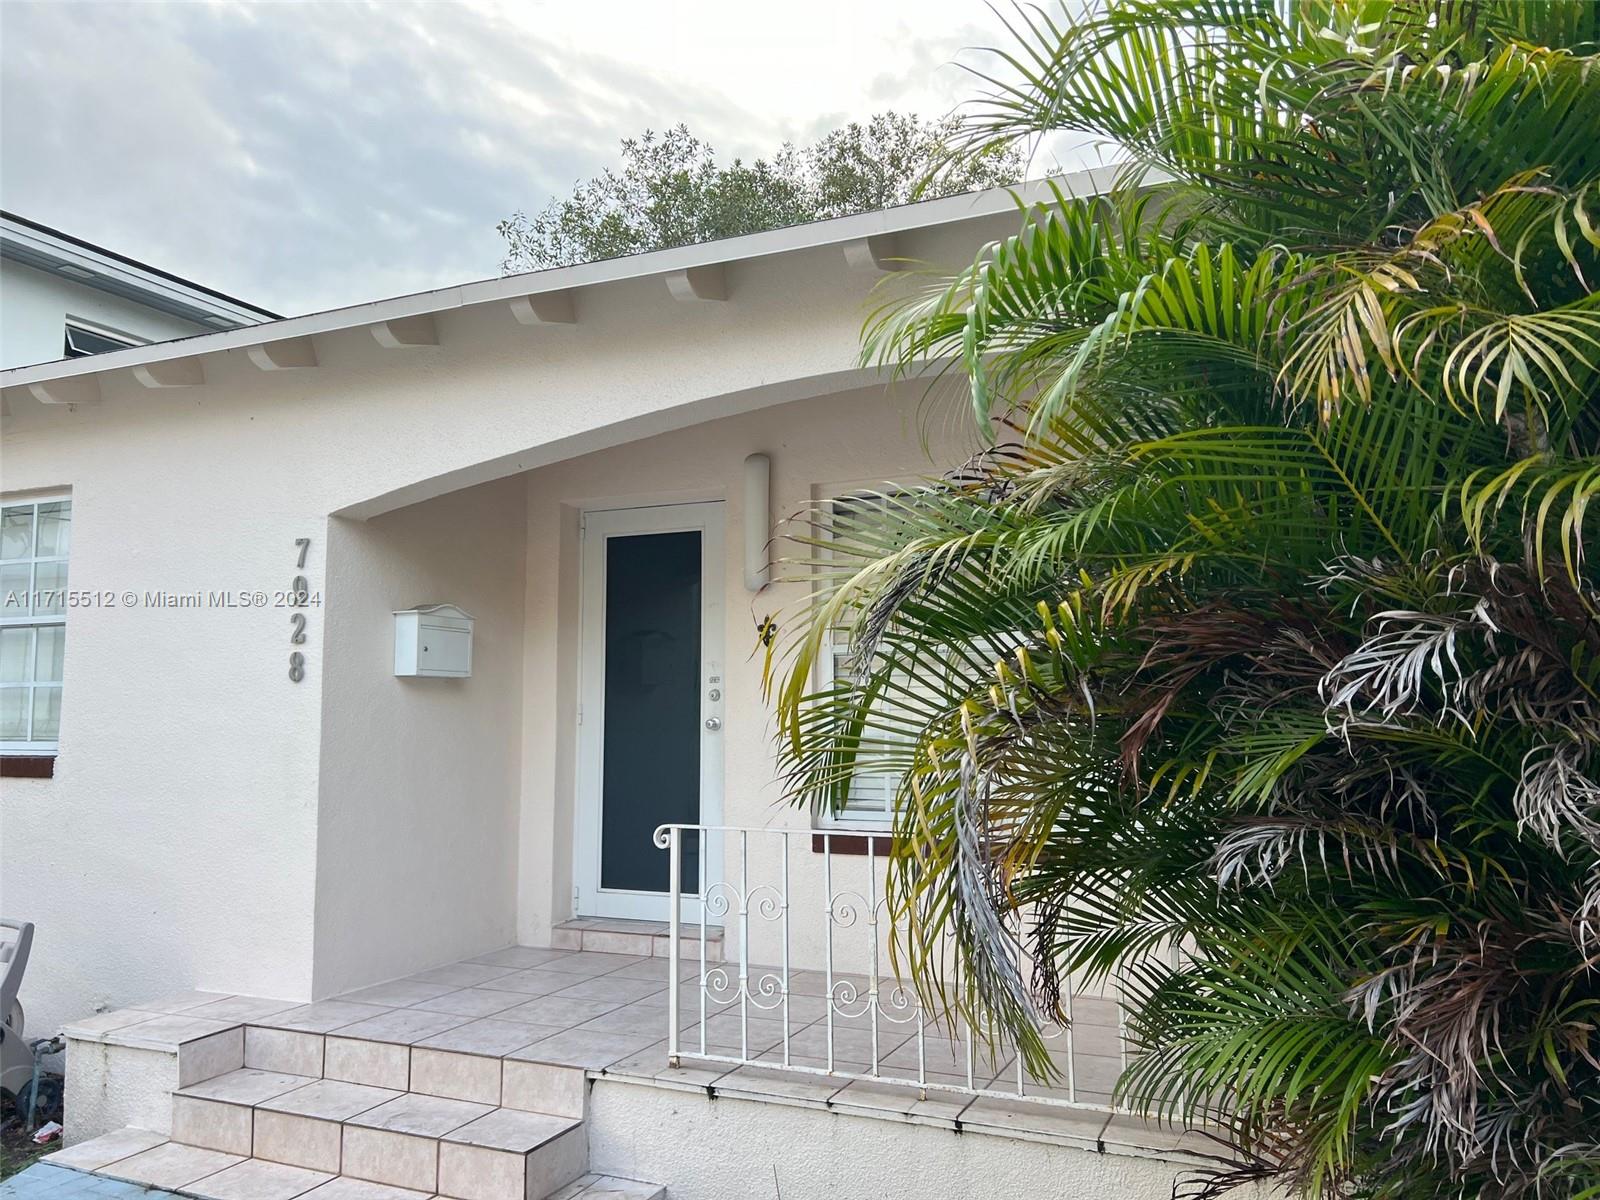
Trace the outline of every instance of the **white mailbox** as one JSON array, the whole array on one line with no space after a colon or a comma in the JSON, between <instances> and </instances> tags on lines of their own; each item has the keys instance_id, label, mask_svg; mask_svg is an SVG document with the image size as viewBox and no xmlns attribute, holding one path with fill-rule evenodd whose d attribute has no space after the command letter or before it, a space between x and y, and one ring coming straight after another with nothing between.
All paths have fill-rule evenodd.
<instances>
[{"instance_id":1,"label":"white mailbox","mask_svg":"<svg viewBox=\"0 0 1600 1200\"><path fill-rule=\"evenodd\" d=\"M474 617L455 605L439 604L394 612L395 626L394 671L396 676L416 677L466 678L471 676Z\"/></svg>"}]
</instances>

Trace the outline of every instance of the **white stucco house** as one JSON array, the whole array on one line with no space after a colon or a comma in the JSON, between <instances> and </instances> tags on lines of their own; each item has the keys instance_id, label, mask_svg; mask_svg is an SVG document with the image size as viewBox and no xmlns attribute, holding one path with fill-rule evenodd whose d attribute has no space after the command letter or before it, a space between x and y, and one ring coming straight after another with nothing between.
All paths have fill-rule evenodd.
<instances>
[{"instance_id":1,"label":"white stucco house","mask_svg":"<svg viewBox=\"0 0 1600 1200\"><path fill-rule=\"evenodd\" d=\"M14 213L0 212L0 369L75 357L274 320L277 314Z\"/></svg>"},{"instance_id":2,"label":"white stucco house","mask_svg":"<svg viewBox=\"0 0 1600 1200\"><path fill-rule=\"evenodd\" d=\"M1194 1144L1107 1107L1124 1052L1113 1000L1081 994L1052 1078L1033 1080L1010 1055L919 1009L889 971L881 894L885 790L864 778L852 811L831 822L781 804L756 627L803 596L804 584L768 582L767 542L783 515L956 466L975 446L958 422L927 423L922 384L890 385L859 363L858 339L876 287L909 286L905 259L954 269L1018 226L1017 197L993 191L629 258L481 282L3 372L5 734L0 822L0 911L38 925L24 996L30 1029L67 1031L69 1165L213 1196L525 1198L664 1194L676 1198L859 1196L1165 1196ZM1080 193L1106 182L1087 173L1063 181Z\"/></svg>"}]
</instances>

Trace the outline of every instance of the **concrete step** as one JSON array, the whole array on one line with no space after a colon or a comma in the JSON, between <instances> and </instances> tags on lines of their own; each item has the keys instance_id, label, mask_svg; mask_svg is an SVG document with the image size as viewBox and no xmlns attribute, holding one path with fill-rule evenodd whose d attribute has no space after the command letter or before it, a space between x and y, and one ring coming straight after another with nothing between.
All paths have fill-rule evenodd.
<instances>
[{"instance_id":1,"label":"concrete step","mask_svg":"<svg viewBox=\"0 0 1600 1200\"><path fill-rule=\"evenodd\" d=\"M250 1026L245 1031L241 1064L246 1070L272 1076L309 1077L362 1085L390 1093L411 1092L489 1105L576 1118L585 1116L588 1089L585 1069L580 1067L495 1056L491 1053L448 1050L291 1030ZM248 1087L243 1076L231 1071L237 1081L219 1087ZM212 1081L204 1079L180 1090L179 1095Z\"/></svg>"},{"instance_id":2,"label":"concrete step","mask_svg":"<svg viewBox=\"0 0 1600 1200\"><path fill-rule=\"evenodd\" d=\"M665 1188L657 1184L623 1179L607 1176L586 1175L552 1196L549 1200L666 1200L667 1193Z\"/></svg>"},{"instance_id":3,"label":"concrete step","mask_svg":"<svg viewBox=\"0 0 1600 1200\"><path fill-rule=\"evenodd\" d=\"M173 1141L185 1146L296 1169L466 1200L540 1200L565 1187L587 1170L587 1138L582 1118L337 1080L246 1068L180 1090L173 1096Z\"/></svg>"},{"instance_id":4,"label":"concrete step","mask_svg":"<svg viewBox=\"0 0 1600 1200\"><path fill-rule=\"evenodd\" d=\"M46 1167L82 1174L86 1182L80 1188L53 1176L51 1196L66 1196L94 1190L90 1177L172 1189L206 1200L433 1200L437 1193L394 1186L176 1143L157 1133L129 1128L73 1145L42 1160ZM666 1189L654 1184L584 1173L550 1195L549 1200L665 1200Z\"/></svg>"},{"instance_id":5,"label":"concrete step","mask_svg":"<svg viewBox=\"0 0 1600 1200\"><path fill-rule=\"evenodd\" d=\"M220 1200L372 1200L548 1200L661 1200L658 1185L589 1175L587 1127L588 1071L560 1049L558 1062L539 1061L537 1026L518 1021L467 1021L445 1048L414 1044L439 1027L440 1012L336 1000L281 1009L272 1002L197 996L179 999L211 1007L224 1002L233 1021L153 1016L127 1026L148 1033L126 1044L139 1049L166 1036L167 1074L152 1090L155 1112L125 1124L155 1124L150 1132L124 1130L62 1152L62 1167ZM627 935L656 939L648 926ZM620 992L650 985L628 979ZM122 1031L107 1024L107 1041Z\"/></svg>"},{"instance_id":6,"label":"concrete step","mask_svg":"<svg viewBox=\"0 0 1600 1200\"><path fill-rule=\"evenodd\" d=\"M601 918L577 918L554 925L550 940L551 947L557 949L666 958L669 954L669 925L665 922ZM700 926L686 924L680 928L680 953L684 962L698 962L700 958ZM712 927L707 929L705 958L710 962L721 962L723 958L723 930Z\"/></svg>"}]
</instances>

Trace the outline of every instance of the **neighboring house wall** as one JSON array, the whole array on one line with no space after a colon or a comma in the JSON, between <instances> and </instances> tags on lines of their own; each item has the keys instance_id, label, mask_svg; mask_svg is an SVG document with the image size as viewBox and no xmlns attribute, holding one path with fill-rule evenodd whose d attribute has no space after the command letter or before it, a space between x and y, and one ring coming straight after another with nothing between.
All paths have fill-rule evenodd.
<instances>
[{"instance_id":1,"label":"neighboring house wall","mask_svg":"<svg viewBox=\"0 0 1600 1200\"><path fill-rule=\"evenodd\" d=\"M100 326L140 342L157 342L213 331L212 329L8 259L0 258L0 368L52 361L63 358L64 329L69 318Z\"/></svg>"},{"instance_id":2,"label":"neighboring house wall","mask_svg":"<svg viewBox=\"0 0 1600 1200\"><path fill-rule=\"evenodd\" d=\"M515 476L361 522L335 518L329 521L322 752L318 806L318 846L314 994L327 995L407 972L418 965L496 949L514 940L519 774L521 769L525 487ZM393 673L393 611L441 602L455 604L475 616L473 674L467 679L396 678Z\"/></svg>"}]
</instances>

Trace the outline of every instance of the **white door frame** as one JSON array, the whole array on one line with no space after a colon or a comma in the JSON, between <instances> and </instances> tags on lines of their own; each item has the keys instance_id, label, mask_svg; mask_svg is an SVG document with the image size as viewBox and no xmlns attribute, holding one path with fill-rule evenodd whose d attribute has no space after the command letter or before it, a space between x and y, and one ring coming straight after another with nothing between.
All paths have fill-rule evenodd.
<instances>
[{"instance_id":1,"label":"white door frame","mask_svg":"<svg viewBox=\"0 0 1600 1200\"><path fill-rule=\"evenodd\" d=\"M704 825L721 825L723 800L722 720L726 690L724 665L725 521L723 500L639 507L589 509L580 514L580 633L578 687L578 742L575 779L574 900L576 916L666 920L670 910L664 893L601 888L600 880L605 710L605 569L608 537L701 530L702 580L700 722L700 822ZM707 888L721 880L721 835L709 836L700 850L703 881ZM682 911L683 920L700 921L700 899L686 895ZM683 880L685 894L696 888L696 880Z\"/></svg>"}]
</instances>

